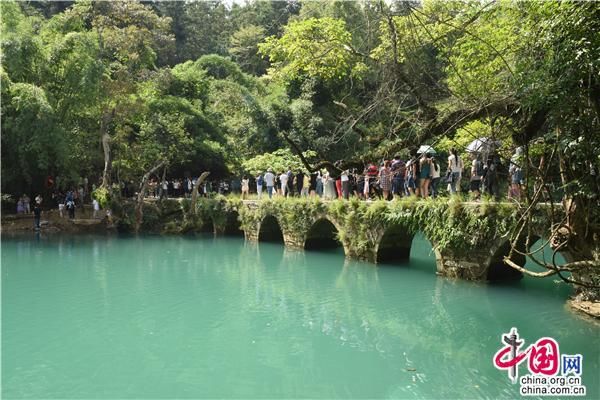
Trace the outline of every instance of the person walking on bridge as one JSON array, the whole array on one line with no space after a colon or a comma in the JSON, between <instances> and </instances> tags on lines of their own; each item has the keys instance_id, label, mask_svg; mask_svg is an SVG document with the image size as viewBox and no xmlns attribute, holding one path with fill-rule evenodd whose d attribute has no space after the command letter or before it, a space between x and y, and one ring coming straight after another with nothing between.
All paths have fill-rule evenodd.
<instances>
[{"instance_id":1,"label":"person walking on bridge","mask_svg":"<svg viewBox=\"0 0 600 400\"><path fill-rule=\"evenodd\" d=\"M258 199L260 200L262 195L263 186L264 180L262 174L259 172L255 179L256 180L257 192Z\"/></svg>"},{"instance_id":2,"label":"person walking on bridge","mask_svg":"<svg viewBox=\"0 0 600 400\"><path fill-rule=\"evenodd\" d=\"M441 177L440 172L441 174L441 167L437 160L433 157L432 156L431 163L431 181L430 185L431 189L431 196L434 198L438 196L438 192L437 190Z\"/></svg>"},{"instance_id":3,"label":"person walking on bridge","mask_svg":"<svg viewBox=\"0 0 600 400\"><path fill-rule=\"evenodd\" d=\"M321 198L323 195L324 188L322 174L321 176L321 171L318 171L314 173L315 179L315 191L317 196Z\"/></svg>"},{"instance_id":4,"label":"person walking on bridge","mask_svg":"<svg viewBox=\"0 0 600 400\"><path fill-rule=\"evenodd\" d=\"M450 152L451 153L448 159L448 168L451 174L450 177L450 188L451 194L455 194L459 191L460 179L460 175L462 171L462 161L459 157L457 152L455 148L452 148Z\"/></svg>"},{"instance_id":5,"label":"person walking on bridge","mask_svg":"<svg viewBox=\"0 0 600 400\"><path fill-rule=\"evenodd\" d=\"M390 193L392 184L392 173L390 169L390 161L386 160L381 168L379 172L379 180L380 186L383 192L383 200L389 200Z\"/></svg>"},{"instance_id":6,"label":"person walking on bridge","mask_svg":"<svg viewBox=\"0 0 600 400\"><path fill-rule=\"evenodd\" d=\"M302 197L308 197L309 193L310 184L311 184L309 175L305 174L302 174L302 184L301 191L300 193Z\"/></svg>"},{"instance_id":7,"label":"person walking on bridge","mask_svg":"<svg viewBox=\"0 0 600 400\"><path fill-rule=\"evenodd\" d=\"M243 199L247 199L249 195L249 179L244 175L242 180L241 183L241 198Z\"/></svg>"},{"instance_id":8,"label":"person walking on bridge","mask_svg":"<svg viewBox=\"0 0 600 400\"><path fill-rule=\"evenodd\" d=\"M419 163L420 167L419 171L419 192L422 198L428 198L429 194L429 186L431 178L431 161L425 152L421 157Z\"/></svg>"},{"instance_id":9,"label":"person walking on bridge","mask_svg":"<svg viewBox=\"0 0 600 400\"><path fill-rule=\"evenodd\" d=\"M297 192L299 196L302 196L302 190L304 186L304 179L305 175L300 169L296 174L296 186ZM308 191L308 186L307 189Z\"/></svg>"},{"instance_id":10,"label":"person walking on bridge","mask_svg":"<svg viewBox=\"0 0 600 400\"><path fill-rule=\"evenodd\" d=\"M31 201L28 195L24 193L23 198L23 204L26 215L31 213L31 208L30 203Z\"/></svg>"},{"instance_id":11,"label":"person walking on bridge","mask_svg":"<svg viewBox=\"0 0 600 400\"><path fill-rule=\"evenodd\" d=\"M517 147L510 161L509 171L510 179L511 179L510 184L508 196L509 199L515 199L520 202L521 196L521 186L524 182L523 181L523 173L522 166L524 157L523 156L523 147Z\"/></svg>"},{"instance_id":12,"label":"person walking on bridge","mask_svg":"<svg viewBox=\"0 0 600 400\"><path fill-rule=\"evenodd\" d=\"M483 191L489 195L489 196L493 196L496 201L499 201L499 196L497 174L497 166L492 158L488 158L483 172L482 179Z\"/></svg>"},{"instance_id":13,"label":"person walking on bridge","mask_svg":"<svg viewBox=\"0 0 600 400\"><path fill-rule=\"evenodd\" d=\"M340 178L342 191L343 198L347 200L349 199L350 189L350 185L349 172L348 170L344 170L341 174Z\"/></svg>"},{"instance_id":14,"label":"person walking on bridge","mask_svg":"<svg viewBox=\"0 0 600 400\"><path fill-rule=\"evenodd\" d=\"M267 190L269 198L271 199L273 194L273 190L275 182L275 176L272 172L272 168L269 168L264 176L264 181L267 187Z\"/></svg>"},{"instance_id":15,"label":"person walking on bridge","mask_svg":"<svg viewBox=\"0 0 600 400\"><path fill-rule=\"evenodd\" d=\"M290 168L287 172L287 178L288 176L286 192L288 197L293 197L294 195L294 180L295 176L291 169Z\"/></svg>"},{"instance_id":16,"label":"person walking on bridge","mask_svg":"<svg viewBox=\"0 0 600 400\"><path fill-rule=\"evenodd\" d=\"M287 185L289 177L288 173L283 172L279 177L281 184L281 193L283 197L286 197L286 193L288 188L288 185Z\"/></svg>"},{"instance_id":17,"label":"person walking on bridge","mask_svg":"<svg viewBox=\"0 0 600 400\"><path fill-rule=\"evenodd\" d=\"M484 171L483 163L481 162L476 154L473 154L473 156L471 168L470 189L474 200L479 200L480 196L481 186L481 182Z\"/></svg>"}]
</instances>

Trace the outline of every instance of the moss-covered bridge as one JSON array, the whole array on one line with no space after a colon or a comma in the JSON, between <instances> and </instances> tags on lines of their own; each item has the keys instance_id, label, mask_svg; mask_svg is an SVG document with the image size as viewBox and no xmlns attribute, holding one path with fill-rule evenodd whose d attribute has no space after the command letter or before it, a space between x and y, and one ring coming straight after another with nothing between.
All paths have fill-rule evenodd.
<instances>
[{"instance_id":1,"label":"moss-covered bridge","mask_svg":"<svg viewBox=\"0 0 600 400\"><path fill-rule=\"evenodd\" d=\"M331 201L323 202L318 200L288 199L249 201L221 197L213 199L201 199L197 204L195 214L191 212L189 200L169 200L145 206L143 229L170 233L208 231L217 234L244 235L248 241L280 241L287 247L306 250L340 246L347 257L374 262L391 262L409 259L413 238L419 231L429 240L435 253L438 275L473 280L490 280L521 277L520 273L503 262L510 249L509 235L517 224L518 214L514 205L503 203L463 203L457 200L437 200L419 201L412 199L389 202ZM532 245L539 237L547 236L548 217L546 211L540 210L531 225L536 237L529 241ZM525 260L523 255L513 254L512 259L521 265ZM570 254L563 254L568 261L573 259Z\"/></svg>"}]
</instances>

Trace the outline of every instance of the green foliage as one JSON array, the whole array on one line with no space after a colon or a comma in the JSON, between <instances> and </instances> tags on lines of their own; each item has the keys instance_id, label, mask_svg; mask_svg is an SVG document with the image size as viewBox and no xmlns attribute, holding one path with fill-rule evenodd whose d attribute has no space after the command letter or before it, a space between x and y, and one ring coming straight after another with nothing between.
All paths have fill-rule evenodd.
<instances>
[{"instance_id":1,"label":"green foliage","mask_svg":"<svg viewBox=\"0 0 600 400\"><path fill-rule=\"evenodd\" d=\"M258 52L258 47L259 43L263 42L266 36L265 28L254 25L248 25L242 27L231 35L229 52L241 69L251 74L259 76L265 74L268 63L262 58Z\"/></svg>"},{"instance_id":2,"label":"green foliage","mask_svg":"<svg viewBox=\"0 0 600 400\"><path fill-rule=\"evenodd\" d=\"M241 200L233 198L227 198L219 195L213 198L200 198L196 205L196 213L192 212L189 199L166 199L154 204L144 203L143 208L143 215L142 232L150 232L168 234L195 233L213 231L213 226L220 230L224 229L227 221L228 213L237 212L241 207ZM135 220L135 210L132 202L122 201L113 208L118 221L119 229L123 231L132 231Z\"/></svg>"},{"instance_id":3,"label":"green foliage","mask_svg":"<svg viewBox=\"0 0 600 400\"><path fill-rule=\"evenodd\" d=\"M441 199L414 202L395 202L391 204L389 213L386 217L390 222L402 224L409 227L412 231L421 230L435 248L440 250L449 249L456 251L468 251L469 249L485 247L498 240L498 237L506 236L515 226L518 215L517 209L509 204L483 202L479 205L465 204L457 197L453 197L449 200Z\"/></svg>"},{"instance_id":4,"label":"green foliage","mask_svg":"<svg viewBox=\"0 0 600 400\"><path fill-rule=\"evenodd\" d=\"M298 2L286 0L288 1L258 1L246 2L245 6L240 6L239 3L233 3L231 10L231 17L234 25L238 28L251 25L263 27L268 35L276 35L280 34L283 28L287 23L289 18L298 13L299 9L305 7Z\"/></svg>"},{"instance_id":5,"label":"green foliage","mask_svg":"<svg viewBox=\"0 0 600 400\"><path fill-rule=\"evenodd\" d=\"M59 170L67 165L68 153L65 136L57 122L55 112L48 100L45 92L42 88L26 83L12 83L3 97L2 107L3 121L2 144L2 181L3 189L14 187L22 188L24 183L30 184L36 180L40 185L44 180L49 170Z\"/></svg>"},{"instance_id":6,"label":"green foliage","mask_svg":"<svg viewBox=\"0 0 600 400\"><path fill-rule=\"evenodd\" d=\"M113 212L113 217L119 232L126 233L134 232L134 229L136 221L135 206L134 202L121 199L117 200L116 199L112 201L111 209ZM140 231L146 233L161 233L163 230L163 226L166 222L164 218L161 215L161 211L156 204L143 203L143 218ZM175 221L169 220L170 223L178 224Z\"/></svg>"},{"instance_id":7,"label":"green foliage","mask_svg":"<svg viewBox=\"0 0 600 400\"><path fill-rule=\"evenodd\" d=\"M376 210L369 210L369 204L354 199L346 204L340 201L330 203L330 211L336 220L340 222L342 229L339 233L340 240L347 244L351 256L362 258L368 258L373 252L376 247L377 233L382 227L383 217L383 207L385 207L385 203L379 202L375 205Z\"/></svg>"},{"instance_id":8,"label":"green foliage","mask_svg":"<svg viewBox=\"0 0 600 400\"><path fill-rule=\"evenodd\" d=\"M199 100L201 105L204 106L207 97L209 93L209 82L207 72L200 66L192 61L188 61L184 63L176 65L171 71L170 80L168 80L168 87L164 89L169 95L184 97L190 101Z\"/></svg>"},{"instance_id":9,"label":"green foliage","mask_svg":"<svg viewBox=\"0 0 600 400\"><path fill-rule=\"evenodd\" d=\"M323 18L310 18L305 20L292 22L287 25L281 38L270 37L258 47L261 53L268 56L273 66L268 71L277 78L291 80L303 77L316 77L324 79L341 79L353 73L358 75L362 72L363 64L354 64L354 57L349 47L352 38L347 29L344 21L328 17Z\"/></svg>"},{"instance_id":10,"label":"green foliage","mask_svg":"<svg viewBox=\"0 0 600 400\"><path fill-rule=\"evenodd\" d=\"M441 139L435 147L436 150L449 153L451 148L464 149L474 140L480 138L487 138L492 137L491 126L479 120L475 120L458 129L456 133L452 139L445 137Z\"/></svg>"},{"instance_id":11,"label":"green foliage","mask_svg":"<svg viewBox=\"0 0 600 400\"><path fill-rule=\"evenodd\" d=\"M254 175L260 173L264 174L269 167L276 173L286 172L290 169L294 172L305 169L299 157L287 149L281 149L273 152L260 155L248 160L243 163L243 168L247 171ZM306 157L313 157L316 153L309 151L302 153Z\"/></svg>"},{"instance_id":12,"label":"green foliage","mask_svg":"<svg viewBox=\"0 0 600 400\"><path fill-rule=\"evenodd\" d=\"M88 10L88 16L93 18L92 24L101 32L103 53L110 61L117 62L111 66L121 70L125 68L130 72L153 66L157 58L157 54L173 40L173 36L169 32L169 19L161 17L152 11L151 8L141 3L130 1L120 2L93 2ZM82 3L83 8L88 4Z\"/></svg>"},{"instance_id":13,"label":"green foliage","mask_svg":"<svg viewBox=\"0 0 600 400\"><path fill-rule=\"evenodd\" d=\"M228 79L241 85L246 87L251 88L257 83L249 76L243 73L238 65L228 58L216 55L204 55L195 62L196 67L200 68L206 71L207 75L217 80L223 80Z\"/></svg>"},{"instance_id":14,"label":"green foliage","mask_svg":"<svg viewBox=\"0 0 600 400\"><path fill-rule=\"evenodd\" d=\"M504 96L512 92L511 81L513 77L513 71L517 56L516 50L523 41L524 32L522 28L527 27L520 24L522 15L518 12L517 7L508 2L502 2L495 6L493 10L469 25L467 34L459 36L454 40L449 40L443 51L448 55L448 66L446 70L448 76L448 85L453 92L462 97L474 99L492 99L497 96ZM465 20L475 13L480 6L474 4L466 7L465 17L456 18L451 24L452 28L459 26ZM465 5L456 5L463 11Z\"/></svg>"},{"instance_id":15,"label":"green foliage","mask_svg":"<svg viewBox=\"0 0 600 400\"><path fill-rule=\"evenodd\" d=\"M156 2L152 5L162 17L170 20L175 41L167 51L160 54L159 61L161 65L173 65L190 60L195 60L206 54L215 54L226 55L229 37L233 29L231 20L228 15L228 11L224 2L217 1L178 2Z\"/></svg>"},{"instance_id":16,"label":"green foliage","mask_svg":"<svg viewBox=\"0 0 600 400\"><path fill-rule=\"evenodd\" d=\"M2 54L2 67L9 75L14 82L28 82L39 85L40 83L40 73L45 66L44 61L45 56L42 42L36 32L36 27L39 23L38 17L27 17L21 10L18 3L13 1L4 1L0 3L0 13L2 17L0 20L0 43Z\"/></svg>"},{"instance_id":17,"label":"green foliage","mask_svg":"<svg viewBox=\"0 0 600 400\"><path fill-rule=\"evenodd\" d=\"M111 203L111 199L109 190L105 187L102 186L97 188L92 192L92 198L96 199L98 202L101 208L105 209L109 208Z\"/></svg>"},{"instance_id":18,"label":"green foliage","mask_svg":"<svg viewBox=\"0 0 600 400\"><path fill-rule=\"evenodd\" d=\"M227 7L221 2L103 2L81 1L46 12L44 6L8 1L1 2L2 100L2 190L17 193L33 187L41 188L47 175L56 175L66 182L85 176L96 182L104 164L99 134L109 134L113 163L113 178L138 182L142 175L161 160L168 163L169 176L197 175L207 169L217 180L231 173L296 170L305 168L286 146L282 133L298 145L312 162L346 160L369 163L426 142L443 151L456 146L460 151L474 138L492 136L503 141L502 157L507 158L514 144L526 145L534 166L554 153L548 177L566 194L587 201L576 210L585 210L590 221L597 219L600 158L598 80L600 41L597 2L452 2L432 0L420 3L384 2L255 2ZM352 224L362 219L379 228L389 206L377 203L367 209L359 203L333 204L328 207L341 210L338 218L350 221L349 230L339 233L367 251L373 239ZM497 208L485 202L480 205L481 220L472 219L470 208L454 201L444 206L428 205L448 223L464 228L481 224L481 233L490 229L486 218ZM433 223L432 237L448 236L439 246L460 240ZM408 200L393 205L399 214L423 207ZM408 228L417 229L410 218L405 219ZM558 155L566 169L558 172ZM269 74L258 79L269 65Z\"/></svg>"},{"instance_id":19,"label":"green foliage","mask_svg":"<svg viewBox=\"0 0 600 400\"><path fill-rule=\"evenodd\" d=\"M1 211L4 213L8 214L14 212L14 211L16 207L17 201L13 195L2 193L0 196L0 201Z\"/></svg>"},{"instance_id":20,"label":"green foliage","mask_svg":"<svg viewBox=\"0 0 600 400\"><path fill-rule=\"evenodd\" d=\"M161 216L167 219L173 219L180 220L182 217L186 206L190 207L189 206L187 199L181 201L177 199L164 199L159 202L159 208Z\"/></svg>"}]
</instances>

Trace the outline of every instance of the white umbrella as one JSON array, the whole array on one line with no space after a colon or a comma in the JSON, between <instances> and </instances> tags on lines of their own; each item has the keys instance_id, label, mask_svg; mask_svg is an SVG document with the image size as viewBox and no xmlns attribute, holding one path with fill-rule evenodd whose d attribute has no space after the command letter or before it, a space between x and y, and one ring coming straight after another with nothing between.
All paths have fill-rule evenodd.
<instances>
[{"instance_id":1,"label":"white umbrella","mask_svg":"<svg viewBox=\"0 0 600 400\"><path fill-rule=\"evenodd\" d=\"M501 145L501 141L496 140L489 138L478 138L473 141L467 146L466 151L472 153L489 153L491 152Z\"/></svg>"},{"instance_id":2,"label":"white umbrella","mask_svg":"<svg viewBox=\"0 0 600 400\"><path fill-rule=\"evenodd\" d=\"M417 152L417 154L425 154L423 153L432 154L436 154L436 151L429 145L421 145Z\"/></svg>"}]
</instances>

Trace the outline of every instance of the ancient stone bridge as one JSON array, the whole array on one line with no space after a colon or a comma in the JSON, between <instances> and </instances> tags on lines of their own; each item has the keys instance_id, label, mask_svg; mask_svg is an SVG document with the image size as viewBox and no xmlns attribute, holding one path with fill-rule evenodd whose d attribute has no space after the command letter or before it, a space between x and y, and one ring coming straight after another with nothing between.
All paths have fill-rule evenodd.
<instances>
[{"instance_id":1,"label":"ancient stone bridge","mask_svg":"<svg viewBox=\"0 0 600 400\"><path fill-rule=\"evenodd\" d=\"M465 203L454 199L419 201L415 199L387 202L336 201L326 202L310 199L285 199L254 201L243 201L225 198L203 199L197 205L196 221L170 221L171 228L195 224L191 230L212 231L216 234L243 234L248 241L282 242L286 247L307 250L340 246L347 257L364 260L375 263L408 260L414 235L420 231L431 244L436 257L437 273L444 276L472 280L516 279L522 277L520 273L505 264L503 259L510 251L509 235L517 224L518 216L517 209L509 203ZM540 237L548 236L544 230L548 225L547 216L542 209L532 224L537 236L530 241L531 245ZM513 260L521 265L525 260L524 255L512 255ZM183 209L189 209L189 202Z\"/></svg>"}]
</instances>

